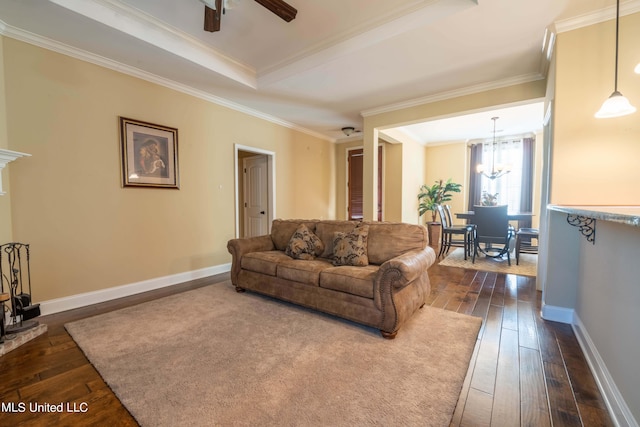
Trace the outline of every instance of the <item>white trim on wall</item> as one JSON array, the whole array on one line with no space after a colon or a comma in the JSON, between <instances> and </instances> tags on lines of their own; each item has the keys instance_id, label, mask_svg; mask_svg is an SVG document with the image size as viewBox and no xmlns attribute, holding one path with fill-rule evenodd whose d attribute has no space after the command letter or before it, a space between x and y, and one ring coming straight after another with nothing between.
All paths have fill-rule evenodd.
<instances>
[{"instance_id":1,"label":"white trim on wall","mask_svg":"<svg viewBox=\"0 0 640 427\"><path fill-rule=\"evenodd\" d=\"M357 145L359 146L350 147L345 150L345 218L348 219L350 215L348 210L349 206L349 155L350 151L360 150L364 150L364 145ZM384 205L386 192L385 191L386 173L385 175L386 165L385 153L386 149L384 144L378 143L378 146L381 147L381 154L383 163L382 168L382 187L381 196L382 200L379 201L382 207L382 221L386 220L385 219L386 210Z\"/></svg>"},{"instance_id":2,"label":"white trim on wall","mask_svg":"<svg viewBox=\"0 0 640 427\"><path fill-rule=\"evenodd\" d=\"M344 196L345 202L345 210L344 214L346 219L349 219L349 167L350 167L349 163L349 159L350 151L354 151L356 150L363 149L363 146L359 145L361 146L356 146L348 148L345 151L345 198Z\"/></svg>"},{"instance_id":3,"label":"white trim on wall","mask_svg":"<svg viewBox=\"0 0 640 427\"><path fill-rule=\"evenodd\" d=\"M275 152L239 144L234 144L234 165L235 209L235 237L240 238L240 216L239 207L240 193L238 176L239 172L238 156L240 151L250 152L257 154L267 155L268 192L269 202L268 213L268 221L269 233L272 222L276 217L276 209L275 205L276 197L276 154Z\"/></svg>"},{"instance_id":4,"label":"white trim on wall","mask_svg":"<svg viewBox=\"0 0 640 427\"><path fill-rule=\"evenodd\" d=\"M7 37L58 53L131 76L213 103L287 128L295 130L320 139L335 143L336 139L300 126L280 118L251 108L201 90L126 64L118 62L36 34L8 25L0 19L0 34Z\"/></svg>"},{"instance_id":5,"label":"white trim on wall","mask_svg":"<svg viewBox=\"0 0 640 427\"><path fill-rule=\"evenodd\" d=\"M616 15L616 6L615 4L607 6L608 7L574 17L556 21L554 24L557 32L561 33L577 29L615 19ZM620 17L640 12L640 0L630 0L620 4Z\"/></svg>"},{"instance_id":6,"label":"white trim on wall","mask_svg":"<svg viewBox=\"0 0 640 427\"><path fill-rule=\"evenodd\" d=\"M575 313L574 318L573 329L580 346L591 371L599 388L613 422L616 426L633 427L639 427L639 423L635 419L609 372L602 358L596 348L579 316Z\"/></svg>"},{"instance_id":7,"label":"white trim on wall","mask_svg":"<svg viewBox=\"0 0 640 427\"><path fill-rule=\"evenodd\" d=\"M575 309L555 306L551 306L543 303L541 311L541 317L545 320L553 321L568 324L573 324Z\"/></svg>"},{"instance_id":8,"label":"white trim on wall","mask_svg":"<svg viewBox=\"0 0 640 427\"><path fill-rule=\"evenodd\" d=\"M40 302L41 314L46 315L83 307L145 292L178 284L223 273L229 272L231 268L231 263L219 265L205 268L147 280L129 284L99 290Z\"/></svg>"},{"instance_id":9,"label":"white trim on wall","mask_svg":"<svg viewBox=\"0 0 640 427\"><path fill-rule=\"evenodd\" d=\"M572 309L561 307L545 305L543 304L541 316L546 320L559 322L571 325L592 374L602 395L609 414L611 417L614 425L622 427L640 427L638 423L617 387L595 345L589 335L585 326L575 311Z\"/></svg>"}]
</instances>

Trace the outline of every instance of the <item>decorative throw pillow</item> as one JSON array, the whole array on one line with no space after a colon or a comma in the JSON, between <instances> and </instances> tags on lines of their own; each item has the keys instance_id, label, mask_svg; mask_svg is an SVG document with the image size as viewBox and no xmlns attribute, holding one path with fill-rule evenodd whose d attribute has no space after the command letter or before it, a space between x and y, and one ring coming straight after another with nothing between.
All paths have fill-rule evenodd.
<instances>
[{"instance_id":1,"label":"decorative throw pillow","mask_svg":"<svg viewBox=\"0 0 640 427\"><path fill-rule=\"evenodd\" d=\"M335 232L333 240L333 257L332 264L338 266L342 265L359 266L368 266L367 244L369 225L365 224L359 224L350 232L346 233L340 232Z\"/></svg>"},{"instance_id":2,"label":"decorative throw pillow","mask_svg":"<svg viewBox=\"0 0 640 427\"><path fill-rule=\"evenodd\" d=\"M288 244L285 250L285 254L295 259L310 260L314 259L316 255L321 254L324 250L324 243L304 224L300 224L290 239Z\"/></svg>"}]
</instances>

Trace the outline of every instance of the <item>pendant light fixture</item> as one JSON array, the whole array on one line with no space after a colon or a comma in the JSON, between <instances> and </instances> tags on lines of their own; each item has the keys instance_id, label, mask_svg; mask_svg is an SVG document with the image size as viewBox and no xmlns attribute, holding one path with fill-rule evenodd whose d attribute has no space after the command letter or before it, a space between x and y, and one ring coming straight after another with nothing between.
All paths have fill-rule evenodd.
<instances>
[{"instance_id":1,"label":"pendant light fixture","mask_svg":"<svg viewBox=\"0 0 640 427\"><path fill-rule=\"evenodd\" d=\"M615 37L616 41L615 50L615 76L614 91L607 100L605 100L600 109L595 115L596 118L609 118L622 116L634 113L637 109L631 105L627 98L622 95L618 90L617 86L618 80L618 61L619 15L620 1L617 0L616 9L616 32Z\"/></svg>"},{"instance_id":2,"label":"pendant light fixture","mask_svg":"<svg viewBox=\"0 0 640 427\"><path fill-rule=\"evenodd\" d=\"M510 172L510 168L501 164L495 164L496 139L496 122L499 117L493 117L490 119L494 121L493 128L492 158L491 169L490 173L485 172L485 167L482 163L477 165L476 171L486 177L492 180L502 177Z\"/></svg>"}]
</instances>

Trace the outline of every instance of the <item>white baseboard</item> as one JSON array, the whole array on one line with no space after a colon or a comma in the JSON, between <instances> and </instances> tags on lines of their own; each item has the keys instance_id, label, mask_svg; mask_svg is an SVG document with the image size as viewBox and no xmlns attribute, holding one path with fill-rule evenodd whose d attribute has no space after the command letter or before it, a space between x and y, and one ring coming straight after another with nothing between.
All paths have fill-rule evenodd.
<instances>
[{"instance_id":1,"label":"white baseboard","mask_svg":"<svg viewBox=\"0 0 640 427\"><path fill-rule=\"evenodd\" d=\"M589 336L584 325L574 309L547 305L543 304L541 314L543 319L562 323L571 324L577 339L600 391L602 394L610 416L615 425L621 427L640 427L623 398L608 370L595 345Z\"/></svg>"},{"instance_id":2,"label":"white baseboard","mask_svg":"<svg viewBox=\"0 0 640 427\"><path fill-rule=\"evenodd\" d=\"M231 268L231 263L206 268L147 280L120 286L55 299L42 302L40 302L41 314L44 315L52 314L103 302L136 294L182 283L193 280L228 272Z\"/></svg>"},{"instance_id":3,"label":"white baseboard","mask_svg":"<svg viewBox=\"0 0 640 427\"><path fill-rule=\"evenodd\" d=\"M576 313L574 317L573 329L584 354L591 371L601 392L610 415L615 425L622 427L640 427L637 421L634 417L617 387L595 345L589 336L586 329Z\"/></svg>"},{"instance_id":4,"label":"white baseboard","mask_svg":"<svg viewBox=\"0 0 640 427\"><path fill-rule=\"evenodd\" d=\"M574 318L574 310L569 308L553 306L548 305L543 303L541 311L541 317L546 320L558 322L568 324L573 324Z\"/></svg>"}]
</instances>

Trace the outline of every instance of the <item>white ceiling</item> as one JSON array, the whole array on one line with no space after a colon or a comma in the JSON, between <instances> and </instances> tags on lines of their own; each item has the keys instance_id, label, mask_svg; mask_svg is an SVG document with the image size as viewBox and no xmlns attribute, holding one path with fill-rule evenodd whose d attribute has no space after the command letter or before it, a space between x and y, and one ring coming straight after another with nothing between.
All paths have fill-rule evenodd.
<instances>
[{"instance_id":1,"label":"white ceiling","mask_svg":"<svg viewBox=\"0 0 640 427\"><path fill-rule=\"evenodd\" d=\"M546 30L569 29L614 17L616 0L287 0L298 12L296 19L288 24L254 1L242 0L222 17L221 32L210 33L203 31L204 4L195 0L0 0L0 33L135 75L331 140L344 138L341 128L345 126L362 127L363 116L416 102L544 78L547 66L542 46ZM475 125L468 116L461 123L451 119L411 130L414 138L423 142L456 140L486 137L492 115L502 116L505 134L511 132L506 119L509 113L503 110L498 114L489 112ZM621 14L640 10L639 0L623 1ZM538 127L542 119L539 108L533 121ZM452 134L464 126L469 131Z\"/></svg>"}]
</instances>

